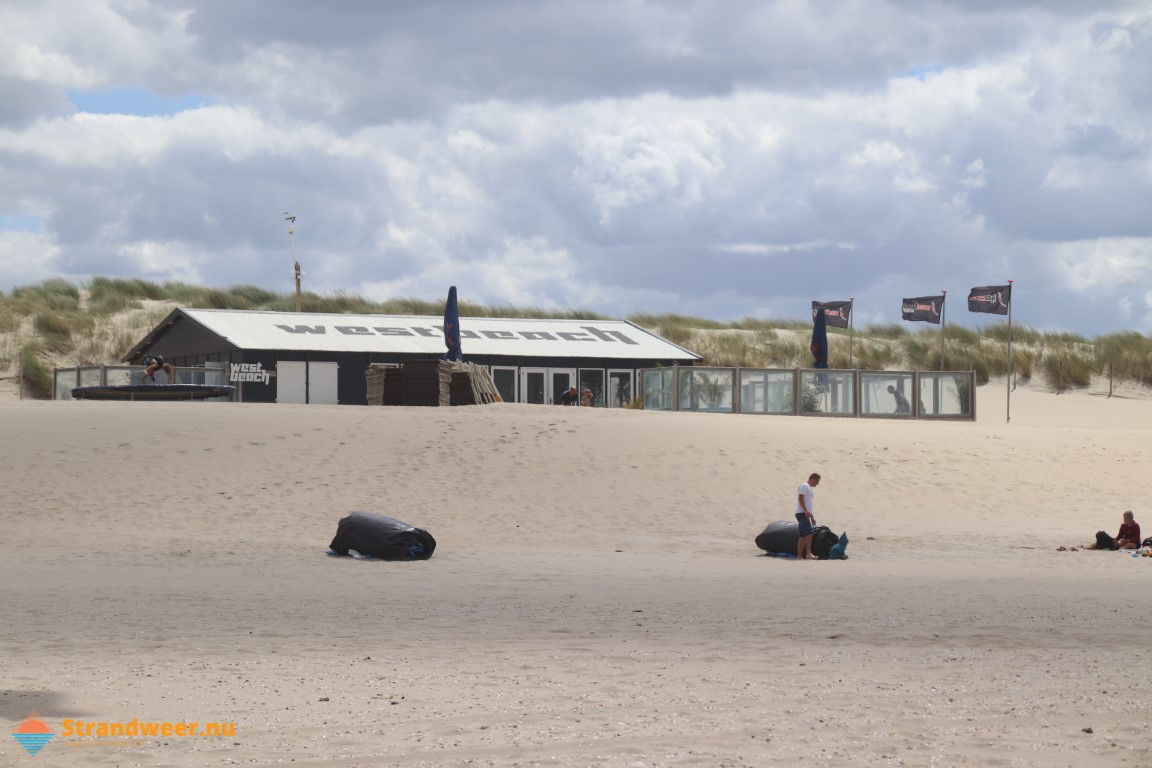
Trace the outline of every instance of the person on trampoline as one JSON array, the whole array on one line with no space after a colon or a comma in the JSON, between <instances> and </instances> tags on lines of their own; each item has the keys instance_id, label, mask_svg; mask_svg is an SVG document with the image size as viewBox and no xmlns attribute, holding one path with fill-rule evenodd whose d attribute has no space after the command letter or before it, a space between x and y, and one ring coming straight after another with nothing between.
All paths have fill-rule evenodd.
<instances>
[{"instance_id":1,"label":"person on trampoline","mask_svg":"<svg viewBox=\"0 0 1152 768\"><path fill-rule=\"evenodd\" d=\"M153 385L155 382L155 372L159 370L163 370L171 380L173 376L173 370L171 365L167 363L162 355L145 355L142 362L145 367L141 377L141 384L147 384L150 378Z\"/></svg>"}]
</instances>

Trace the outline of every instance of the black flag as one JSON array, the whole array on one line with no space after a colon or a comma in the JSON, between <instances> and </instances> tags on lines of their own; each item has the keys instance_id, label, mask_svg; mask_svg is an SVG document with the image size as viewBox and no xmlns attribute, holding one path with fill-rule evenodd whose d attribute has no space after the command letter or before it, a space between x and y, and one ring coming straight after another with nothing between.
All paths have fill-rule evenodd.
<instances>
[{"instance_id":1,"label":"black flag","mask_svg":"<svg viewBox=\"0 0 1152 768\"><path fill-rule=\"evenodd\" d=\"M1008 314L1011 297L1011 284L1000 286L984 286L972 288L968 298L968 308L970 312L977 312L1004 315Z\"/></svg>"},{"instance_id":2,"label":"black flag","mask_svg":"<svg viewBox=\"0 0 1152 768\"><path fill-rule=\"evenodd\" d=\"M814 320L820 308L825 310L826 325L841 328L848 328L853 302L849 301L838 301L824 302L812 301L812 314Z\"/></svg>"},{"instance_id":3,"label":"black flag","mask_svg":"<svg viewBox=\"0 0 1152 768\"><path fill-rule=\"evenodd\" d=\"M936 324L941 324L941 315L946 297L942 294L935 296L929 296L903 299L901 309L903 321L924 321Z\"/></svg>"}]
</instances>

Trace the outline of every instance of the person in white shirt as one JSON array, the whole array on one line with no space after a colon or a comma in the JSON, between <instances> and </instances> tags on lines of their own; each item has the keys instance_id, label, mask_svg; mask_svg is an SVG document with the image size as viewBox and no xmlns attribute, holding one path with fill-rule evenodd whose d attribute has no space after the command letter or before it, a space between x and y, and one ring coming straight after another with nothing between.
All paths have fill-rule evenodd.
<instances>
[{"instance_id":1,"label":"person in white shirt","mask_svg":"<svg viewBox=\"0 0 1152 768\"><path fill-rule=\"evenodd\" d=\"M820 559L812 555L811 547L813 535L813 526L816 522L814 516L814 489L819 483L822 477L817 473L812 473L806 482L802 483L798 486L798 499L795 514L799 527L798 532L799 536L797 546L797 559L801 560L810 559Z\"/></svg>"}]
</instances>

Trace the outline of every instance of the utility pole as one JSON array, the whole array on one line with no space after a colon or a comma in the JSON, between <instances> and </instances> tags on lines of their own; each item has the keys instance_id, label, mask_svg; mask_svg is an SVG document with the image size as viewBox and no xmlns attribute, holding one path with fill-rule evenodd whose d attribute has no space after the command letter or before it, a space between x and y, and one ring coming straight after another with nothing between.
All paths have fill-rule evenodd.
<instances>
[{"instance_id":1,"label":"utility pole","mask_svg":"<svg viewBox=\"0 0 1152 768\"><path fill-rule=\"evenodd\" d=\"M286 212L284 212L285 219L288 223L288 231L290 236L291 246L291 252L294 264L295 292L295 308L298 313L302 311L301 296L301 280L302 274L300 265L296 258L294 244L294 234L295 230L294 223L297 217Z\"/></svg>"}]
</instances>

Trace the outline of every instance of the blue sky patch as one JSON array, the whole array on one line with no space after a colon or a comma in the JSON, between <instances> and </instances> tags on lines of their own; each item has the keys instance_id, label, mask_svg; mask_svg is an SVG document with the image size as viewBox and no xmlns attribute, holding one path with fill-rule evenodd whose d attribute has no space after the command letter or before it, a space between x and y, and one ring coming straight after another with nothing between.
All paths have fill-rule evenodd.
<instances>
[{"instance_id":1,"label":"blue sky patch","mask_svg":"<svg viewBox=\"0 0 1152 768\"><path fill-rule=\"evenodd\" d=\"M160 94L146 88L131 87L102 91L70 90L68 94L69 100L79 112L97 114L116 114L144 116L170 115L204 106L212 105L213 101L207 97L194 93L171 95Z\"/></svg>"},{"instance_id":2,"label":"blue sky patch","mask_svg":"<svg viewBox=\"0 0 1152 768\"><path fill-rule=\"evenodd\" d=\"M0 231L19 231L34 232L39 231L43 228L44 222L44 217L35 215L17 216L10 216L0 215Z\"/></svg>"},{"instance_id":3,"label":"blue sky patch","mask_svg":"<svg viewBox=\"0 0 1152 768\"><path fill-rule=\"evenodd\" d=\"M929 75L943 72L945 68L941 65L934 65L930 66L919 66L908 71L904 74L907 77L923 80Z\"/></svg>"}]
</instances>

